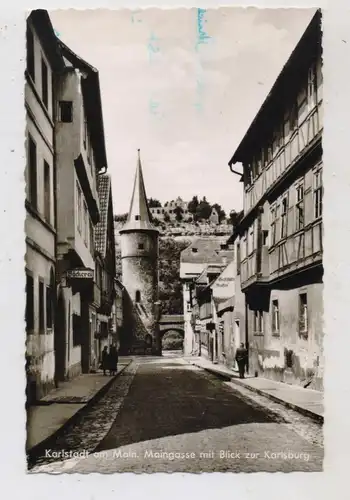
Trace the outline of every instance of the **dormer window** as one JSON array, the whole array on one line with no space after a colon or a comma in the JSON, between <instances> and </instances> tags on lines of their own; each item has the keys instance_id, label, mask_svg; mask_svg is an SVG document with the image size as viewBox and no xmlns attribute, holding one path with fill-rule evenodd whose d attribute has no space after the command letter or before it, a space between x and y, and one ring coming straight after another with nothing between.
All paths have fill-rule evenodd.
<instances>
[{"instance_id":1,"label":"dormer window","mask_svg":"<svg viewBox=\"0 0 350 500\"><path fill-rule=\"evenodd\" d=\"M135 220L140 220L141 219L140 215L135 215Z\"/></svg>"}]
</instances>

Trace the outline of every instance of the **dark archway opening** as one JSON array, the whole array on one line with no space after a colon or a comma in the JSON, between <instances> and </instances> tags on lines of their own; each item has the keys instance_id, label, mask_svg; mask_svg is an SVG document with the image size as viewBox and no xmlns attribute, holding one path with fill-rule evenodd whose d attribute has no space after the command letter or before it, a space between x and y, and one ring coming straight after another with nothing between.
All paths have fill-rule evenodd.
<instances>
[{"instance_id":1,"label":"dark archway opening","mask_svg":"<svg viewBox=\"0 0 350 500\"><path fill-rule=\"evenodd\" d=\"M162 350L167 351L183 351L184 332L181 330L174 329L170 329L165 331L161 334L162 336Z\"/></svg>"}]
</instances>

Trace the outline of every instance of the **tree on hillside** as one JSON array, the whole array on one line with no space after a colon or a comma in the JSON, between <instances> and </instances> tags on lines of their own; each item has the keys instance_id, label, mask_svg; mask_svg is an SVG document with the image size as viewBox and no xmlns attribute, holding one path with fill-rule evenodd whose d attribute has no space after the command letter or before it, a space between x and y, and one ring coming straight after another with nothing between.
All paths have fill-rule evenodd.
<instances>
[{"instance_id":1,"label":"tree on hillside","mask_svg":"<svg viewBox=\"0 0 350 500\"><path fill-rule=\"evenodd\" d=\"M242 218L244 214L244 211L242 210L239 212L234 211L236 210L232 210L229 215L229 218L230 222L233 226L234 227L239 223Z\"/></svg>"},{"instance_id":2,"label":"tree on hillside","mask_svg":"<svg viewBox=\"0 0 350 500\"><path fill-rule=\"evenodd\" d=\"M177 241L169 238L159 240L159 279L160 283L159 292L159 299L162 303L162 308L163 314L182 314L183 312L182 286L179 275L180 265L180 257L181 251L189 245L190 241Z\"/></svg>"},{"instance_id":3,"label":"tree on hillside","mask_svg":"<svg viewBox=\"0 0 350 500\"><path fill-rule=\"evenodd\" d=\"M176 215L176 220L179 222L183 220L183 211L182 207L178 206L176 207L175 207L174 211Z\"/></svg>"},{"instance_id":4,"label":"tree on hillside","mask_svg":"<svg viewBox=\"0 0 350 500\"><path fill-rule=\"evenodd\" d=\"M199 220L206 220L210 217L211 211L212 210L211 206L206 199L206 197L203 197L196 209L196 218Z\"/></svg>"},{"instance_id":5,"label":"tree on hillside","mask_svg":"<svg viewBox=\"0 0 350 500\"><path fill-rule=\"evenodd\" d=\"M117 222L125 222L127 218L128 214L126 213L124 214L119 214L114 216L114 221Z\"/></svg>"},{"instance_id":6,"label":"tree on hillside","mask_svg":"<svg viewBox=\"0 0 350 500\"><path fill-rule=\"evenodd\" d=\"M222 208L220 204L216 203L211 207L214 208L215 208L219 216L219 222L221 223L226 218L226 214L224 210Z\"/></svg>"},{"instance_id":7,"label":"tree on hillside","mask_svg":"<svg viewBox=\"0 0 350 500\"><path fill-rule=\"evenodd\" d=\"M194 215L196 212L197 208L199 204L198 198L197 196L193 196L192 200L188 203L188 211Z\"/></svg>"},{"instance_id":8,"label":"tree on hillside","mask_svg":"<svg viewBox=\"0 0 350 500\"><path fill-rule=\"evenodd\" d=\"M159 200L151 198L148 199L148 204L149 208L157 208L162 206Z\"/></svg>"}]
</instances>

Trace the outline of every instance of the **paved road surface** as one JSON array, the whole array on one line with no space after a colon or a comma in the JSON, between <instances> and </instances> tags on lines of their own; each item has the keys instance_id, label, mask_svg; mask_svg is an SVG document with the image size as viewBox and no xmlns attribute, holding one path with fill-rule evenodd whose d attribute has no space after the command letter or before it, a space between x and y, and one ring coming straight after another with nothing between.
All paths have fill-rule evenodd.
<instances>
[{"instance_id":1,"label":"paved road surface","mask_svg":"<svg viewBox=\"0 0 350 500\"><path fill-rule=\"evenodd\" d=\"M285 471L322 471L323 449L320 445L322 430L318 425L286 409L279 410L278 405L271 403L261 407L262 398L259 403L228 384L176 357L169 356L162 358L137 358L123 373L99 403L89 410L85 416L52 445L46 457L39 459L33 471L62 472L164 472ZM86 458L76 457L62 461L62 450L66 453L84 451Z\"/></svg>"}]
</instances>

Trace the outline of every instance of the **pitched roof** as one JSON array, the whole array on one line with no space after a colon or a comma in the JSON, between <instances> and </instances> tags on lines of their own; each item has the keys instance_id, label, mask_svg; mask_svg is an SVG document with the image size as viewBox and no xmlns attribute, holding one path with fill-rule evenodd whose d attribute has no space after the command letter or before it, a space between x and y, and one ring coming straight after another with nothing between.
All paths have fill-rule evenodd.
<instances>
[{"instance_id":1,"label":"pitched roof","mask_svg":"<svg viewBox=\"0 0 350 500\"><path fill-rule=\"evenodd\" d=\"M181 253L181 262L186 263L196 263L219 264L223 262L224 257L231 258L233 257L233 250L223 250L222 246L226 241L225 239L207 238L198 238L193 242L185 249Z\"/></svg>"},{"instance_id":2,"label":"pitched roof","mask_svg":"<svg viewBox=\"0 0 350 500\"><path fill-rule=\"evenodd\" d=\"M282 69L273 86L262 105L241 142L229 162L229 166L239 162L244 162L247 154L250 155L252 150L256 148L257 136L260 140L264 135L270 134L269 125L274 122L271 119L272 112L283 114L287 98L291 96L291 90L295 84L303 75L302 69L317 52L321 50L321 11L319 8L313 16L305 31L288 60Z\"/></svg>"},{"instance_id":3,"label":"pitched roof","mask_svg":"<svg viewBox=\"0 0 350 500\"><path fill-rule=\"evenodd\" d=\"M143 176L140 155L140 150L138 150L138 158L135 176L133 191L130 207L126 223L121 230L120 233L127 231L142 230L159 232L150 222L150 213L148 205Z\"/></svg>"},{"instance_id":4,"label":"pitched roof","mask_svg":"<svg viewBox=\"0 0 350 500\"><path fill-rule=\"evenodd\" d=\"M107 235L108 225L108 211L109 203L111 196L111 179L109 175L104 174L99 176L98 189L98 193L100 208L100 220L95 227L95 248L104 258L106 254Z\"/></svg>"}]
</instances>

